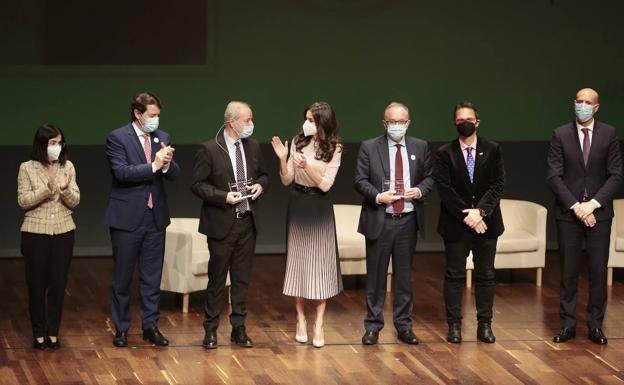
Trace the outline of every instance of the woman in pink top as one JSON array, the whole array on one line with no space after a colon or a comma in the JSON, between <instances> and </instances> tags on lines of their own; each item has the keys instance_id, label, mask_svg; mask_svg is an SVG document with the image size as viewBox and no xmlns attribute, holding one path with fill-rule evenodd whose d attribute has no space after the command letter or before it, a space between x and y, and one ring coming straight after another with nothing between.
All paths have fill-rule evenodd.
<instances>
[{"instance_id":1,"label":"woman in pink top","mask_svg":"<svg viewBox=\"0 0 624 385\"><path fill-rule=\"evenodd\" d=\"M340 165L343 144L337 134L337 124L334 111L328 103L317 102L310 105L304 112L305 120L297 135L292 140L289 158L288 141L282 143L279 137L273 137L272 145L280 161L280 177L284 185L290 185L294 180L294 188L290 195L287 218L287 262L283 293L294 297L297 311L296 340L304 344L308 339L304 308L306 299L315 301L316 315L313 336L313 345L320 348L324 345L323 322L326 300L343 291L337 248L335 222L333 208L328 192L333 184Z\"/></svg>"}]
</instances>

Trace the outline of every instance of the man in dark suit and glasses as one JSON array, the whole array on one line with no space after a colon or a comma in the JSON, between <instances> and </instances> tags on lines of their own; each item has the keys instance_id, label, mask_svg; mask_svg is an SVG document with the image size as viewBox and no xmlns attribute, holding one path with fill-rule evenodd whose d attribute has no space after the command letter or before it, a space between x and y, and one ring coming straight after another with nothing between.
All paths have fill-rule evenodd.
<instances>
[{"instance_id":1,"label":"man in dark suit and glasses","mask_svg":"<svg viewBox=\"0 0 624 385\"><path fill-rule=\"evenodd\" d=\"M547 162L548 167L547 182L556 197L555 217L557 225L559 249L562 263L560 293L560 331L552 340L557 343L568 341L576 336L576 312L577 284L583 243L588 256L589 278L589 296L586 319L589 339L598 344L607 344L607 339L601 329L607 303L607 292L606 279L613 209L612 200L622 181L622 163L620 145L614 128L593 118L599 107L599 95L594 89L586 88L578 92L574 101L576 120L555 129L550 144Z\"/></svg>"},{"instance_id":2,"label":"man in dark suit and glasses","mask_svg":"<svg viewBox=\"0 0 624 385\"><path fill-rule=\"evenodd\" d=\"M171 223L163 181L176 179L181 170L173 159L174 151L169 134L159 129L159 120L162 104L155 95L143 92L136 95L132 101L130 123L111 132L106 139L106 151L112 175L112 187L105 215L105 223L109 226L114 260L114 268L112 286L112 317L117 331L112 343L117 347L127 347L127 334L130 324L130 284L137 264L140 277L141 315L144 339L158 346L168 346L168 341L158 329L160 292L165 240L165 229Z\"/></svg>"},{"instance_id":3,"label":"man in dark suit and glasses","mask_svg":"<svg viewBox=\"0 0 624 385\"><path fill-rule=\"evenodd\" d=\"M466 260L471 250L474 258L476 287L475 294L477 313L477 337L481 342L492 343L496 340L491 328L493 302L496 282L494 265L497 240L504 230L500 206L500 200L503 193L505 181L505 171L501 147L494 142L477 135L476 129L480 123L477 109L474 104L467 102L457 105L454 110L454 121L459 137L439 148L435 155L433 173L440 197L440 212L438 231L444 240L446 260L444 291L448 329L447 340L452 343L461 343L462 296L466 273Z\"/></svg>"},{"instance_id":4,"label":"man in dark suit and glasses","mask_svg":"<svg viewBox=\"0 0 624 385\"><path fill-rule=\"evenodd\" d=\"M411 279L412 259L415 249L419 223L423 223L423 200L429 193L433 184L428 146L425 141L405 135L410 122L408 109L404 104L392 103L385 109L383 124L387 134L363 142L358 155L354 183L354 187L363 197L362 207L358 230L366 239L367 287L367 314L364 322L365 332L361 342L365 345L377 344L379 331L384 327L383 311L386 289L387 272L390 258L392 255L394 296L393 301L393 321L400 341L410 344L418 344L419 340L413 333L411 315L413 304Z\"/></svg>"},{"instance_id":5,"label":"man in dark suit and glasses","mask_svg":"<svg viewBox=\"0 0 624 385\"><path fill-rule=\"evenodd\" d=\"M257 198L268 188L268 178L258 142L250 138L254 128L252 110L246 102L233 101L228 104L224 114L223 133L220 129L215 138L201 144L195 158L191 191L202 200L199 228L199 232L206 235L210 254L204 323L205 335L202 345L208 349L217 348L217 328L219 324L219 315L225 303L225 287L228 271L231 279L231 301L232 311L229 319L232 326L231 341L242 347L252 347L253 343L246 332L245 324L246 312L246 301L258 227L256 207ZM230 191L230 183L242 187L250 180L249 191L244 193L252 197L242 195L240 191Z\"/></svg>"}]
</instances>

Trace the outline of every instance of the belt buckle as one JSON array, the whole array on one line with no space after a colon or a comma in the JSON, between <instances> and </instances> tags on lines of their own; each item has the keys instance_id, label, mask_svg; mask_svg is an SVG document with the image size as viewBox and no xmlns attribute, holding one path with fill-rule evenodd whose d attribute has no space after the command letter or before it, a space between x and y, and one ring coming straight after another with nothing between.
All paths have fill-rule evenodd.
<instances>
[{"instance_id":1,"label":"belt buckle","mask_svg":"<svg viewBox=\"0 0 624 385\"><path fill-rule=\"evenodd\" d=\"M245 217L246 213L242 213L238 211L236 211L236 219L241 219Z\"/></svg>"},{"instance_id":2,"label":"belt buckle","mask_svg":"<svg viewBox=\"0 0 624 385\"><path fill-rule=\"evenodd\" d=\"M392 218L395 219L401 219L404 215L404 213L392 213Z\"/></svg>"}]
</instances>

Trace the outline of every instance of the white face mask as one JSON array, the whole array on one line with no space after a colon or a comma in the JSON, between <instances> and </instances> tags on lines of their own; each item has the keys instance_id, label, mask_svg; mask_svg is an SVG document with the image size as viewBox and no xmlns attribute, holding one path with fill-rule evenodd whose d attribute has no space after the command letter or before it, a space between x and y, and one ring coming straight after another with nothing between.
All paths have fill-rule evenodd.
<instances>
[{"instance_id":1,"label":"white face mask","mask_svg":"<svg viewBox=\"0 0 624 385\"><path fill-rule=\"evenodd\" d=\"M408 125L406 124L391 124L387 126L387 133L392 140L397 142L401 140L404 136L407 130Z\"/></svg>"},{"instance_id":2,"label":"white face mask","mask_svg":"<svg viewBox=\"0 0 624 385\"><path fill-rule=\"evenodd\" d=\"M58 160L59 157L62 150L62 146L59 144L55 144L57 145L48 145L47 150L47 154L50 161L54 161Z\"/></svg>"},{"instance_id":3,"label":"white face mask","mask_svg":"<svg viewBox=\"0 0 624 385\"><path fill-rule=\"evenodd\" d=\"M306 119L303 124L302 127L304 135L305 136L309 136L317 134L317 128L315 124Z\"/></svg>"}]
</instances>

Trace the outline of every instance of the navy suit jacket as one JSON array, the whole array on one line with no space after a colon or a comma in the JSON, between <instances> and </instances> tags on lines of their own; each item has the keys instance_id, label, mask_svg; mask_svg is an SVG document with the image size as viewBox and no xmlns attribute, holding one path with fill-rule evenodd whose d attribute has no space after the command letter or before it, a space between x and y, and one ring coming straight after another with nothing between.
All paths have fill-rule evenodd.
<instances>
[{"instance_id":1,"label":"navy suit jacket","mask_svg":"<svg viewBox=\"0 0 624 385\"><path fill-rule=\"evenodd\" d=\"M390 179L390 164L388 140L386 134L382 136L364 141L361 146L357 160L354 182L354 189L364 197L359 222L358 231L366 237L374 240L379 237L383 229L386 206L375 203L377 194L382 192L383 181ZM429 150L427 142L423 140L406 136L405 139L408 156L411 186L404 187L418 187L422 194L421 199L412 201L417 216L419 228L423 229L423 219L424 215L423 202L425 197L430 193L433 183Z\"/></svg>"},{"instance_id":2,"label":"navy suit jacket","mask_svg":"<svg viewBox=\"0 0 624 385\"><path fill-rule=\"evenodd\" d=\"M165 132L158 130L151 134L151 156L150 163L147 162L142 142L138 137L131 123L113 131L107 136L106 145L106 152L112 175L112 185L111 192L105 215L104 223L113 228L129 231L135 231L141 223L150 193L152 194L153 210L156 226L161 230L166 228L170 223L170 219L163 179L174 180L180 174L180 169L176 162L172 161L167 172L158 171L153 173L151 164L162 143L166 145L171 144L170 136Z\"/></svg>"}]
</instances>

